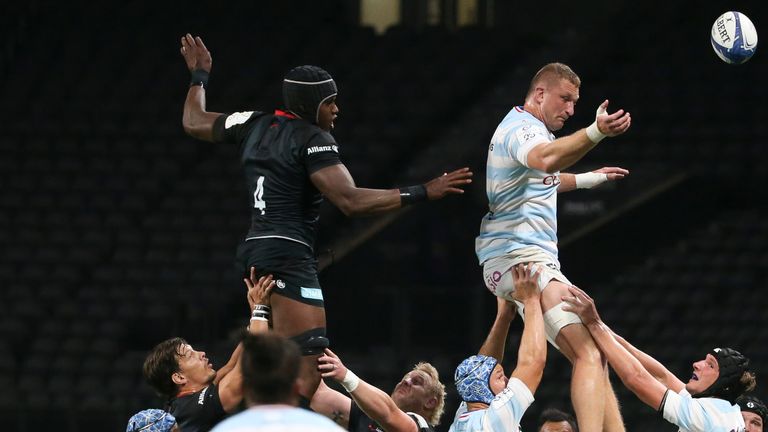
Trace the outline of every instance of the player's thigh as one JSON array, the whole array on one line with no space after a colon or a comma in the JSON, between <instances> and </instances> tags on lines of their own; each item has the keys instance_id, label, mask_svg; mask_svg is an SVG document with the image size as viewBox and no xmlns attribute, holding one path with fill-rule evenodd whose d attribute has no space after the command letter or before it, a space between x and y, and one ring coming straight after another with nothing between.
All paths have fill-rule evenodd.
<instances>
[{"instance_id":1,"label":"player's thigh","mask_svg":"<svg viewBox=\"0 0 768 432\"><path fill-rule=\"evenodd\" d=\"M541 299L542 311L545 313L562 302L562 296L570 295L568 289L570 285L554 279L551 279L546 285L541 295Z\"/></svg>"},{"instance_id":2,"label":"player's thigh","mask_svg":"<svg viewBox=\"0 0 768 432\"><path fill-rule=\"evenodd\" d=\"M568 290L569 284L553 279L548 283L542 292L541 303L548 337L554 340L559 348L569 360L585 360L591 362L601 362L601 354L589 332L576 314L562 310L565 304L561 299L570 294Z\"/></svg>"},{"instance_id":3,"label":"player's thigh","mask_svg":"<svg viewBox=\"0 0 768 432\"><path fill-rule=\"evenodd\" d=\"M279 334L288 337L299 335L313 329L326 328L326 317L324 307L307 304L282 295L272 295L271 300L272 310L273 330Z\"/></svg>"},{"instance_id":4,"label":"player's thigh","mask_svg":"<svg viewBox=\"0 0 768 432\"><path fill-rule=\"evenodd\" d=\"M324 332L326 321L323 294L317 276L317 263L310 250L300 243L276 239L259 239L245 242L238 250L238 260L244 272L248 272L251 267L255 268L258 276L270 274L274 277L275 283L271 297L273 329L278 333L288 337L296 336L311 330L320 329Z\"/></svg>"}]
</instances>

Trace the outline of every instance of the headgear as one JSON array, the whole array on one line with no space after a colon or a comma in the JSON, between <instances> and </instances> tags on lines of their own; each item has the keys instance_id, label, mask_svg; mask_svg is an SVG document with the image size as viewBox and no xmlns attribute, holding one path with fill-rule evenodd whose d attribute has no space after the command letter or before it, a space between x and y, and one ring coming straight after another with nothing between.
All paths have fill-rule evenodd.
<instances>
[{"instance_id":1,"label":"headgear","mask_svg":"<svg viewBox=\"0 0 768 432\"><path fill-rule=\"evenodd\" d=\"M330 98L337 95L336 83L328 72L317 66L306 65L296 67L288 72L283 81L283 101L287 110L307 121L317 124L319 120L319 108L321 104Z\"/></svg>"},{"instance_id":2,"label":"headgear","mask_svg":"<svg viewBox=\"0 0 768 432\"><path fill-rule=\"evenodd\" d=\"M498 362L495 358L483 355L474 355L464 360L457 368L455 374L455 383L457 390L463 401L468 402L478 402L489 404L495 397L490 388L490 382L491 374Z\"/></svg>"},{"instance_id":3,"label":"headgear","mask_svg":"<svg viewBox=\"0 0 768 432\"><path fill-rule=\"evenodd\" d=\"M709 353L716 358L719 366L719 375L715 382L709 387L702 392L692 396L697 397L714 397L724 399L732 403L746 390L744 386L741 382L742 375L749 370L749 360L737 351L730 348L715 348Z\"/></svg>"},{"instance_id":4,"label":"headgear","mask_svg":"<svg viewBox=\"0 0 768 432\"><path fill-rule=\"evenodd\" d=\"M760 416L764 424L768 415L768 409L765 404L756 397L747 395L743 395L736 399L736 404L740 406L741 411L751 412Z\"/></svg>"},{"instance_id":5,"label":"headgear","mask_svg":"<svg viewBox=\"0 0 768 432\"><path fill-rule=\"evenodd\" d=\"M149 409L138 412L129 419L126 432L169 432L176 423L175 418L169 413L163 410L157 409Z\"/></svg>"}]
</instances>

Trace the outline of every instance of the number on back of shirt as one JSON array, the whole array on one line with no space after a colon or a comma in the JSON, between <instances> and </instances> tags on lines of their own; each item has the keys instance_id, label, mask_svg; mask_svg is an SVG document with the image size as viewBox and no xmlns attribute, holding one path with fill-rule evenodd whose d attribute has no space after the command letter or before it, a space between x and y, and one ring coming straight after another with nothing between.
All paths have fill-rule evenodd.
<instances>
[{"instance_id":1,"label":"number on back of shirt","mask_svg":"<svg viewBox=\"0 0 768 432\"><path fill-rule=\"evenodd\" d=\"M259 176L257 182L256 190L254 193L254 208L261 210L261 215L265 214L266 207L266 203L263 198L265 176Z\"/></svg>"}]
</instances>

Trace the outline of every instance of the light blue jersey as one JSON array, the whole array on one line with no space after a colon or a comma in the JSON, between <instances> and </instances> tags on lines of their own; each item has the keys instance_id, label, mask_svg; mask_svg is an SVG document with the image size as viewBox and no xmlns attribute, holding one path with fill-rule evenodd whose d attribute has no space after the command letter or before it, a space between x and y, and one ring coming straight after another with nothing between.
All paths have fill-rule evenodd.
<instances>
[{"instance_id":1,"label":"light blue jersey","mask_svg":"<svg viewBox=\"0 0 768 432\"><path fill-rule=\"evenodd\" d=\"M476 240L476 253L481 264L492 258L502 256L516 250L528 248L539 249L557 263L557 188L559 184L559 172L551 174L527 167L527 154L536 146L553 141L555 137L542 122L519 106L513 108L500 123L491 140L487 159L486 190L489 203L489 211L482 220L479 235Z\"/></svg>"},{"instance_id":2,"label":"light blue jersey","mask_svg":"<svg viewBox=\"0 0 768 432\"><path fill-rule=\"evenodd\" d=\"M487 409L468 412L464 401L457 411L454 421L448 432L520 432L519 423L524 413L534 400L533 395L525 384L518 379L513 377L509 381L507 387L495 397Z\"/></svg>"},{"instance_id":3,"label":"light blue jersey","mask_svg":"<svg viewBox=\"0 0 768 432\"><path fill-rule=\"evenodd\" d=\"M733 405L723 399L707 397L701 398L694 398L684 389L679 393L675 393L669 389L666 393L662 408L663 416L666 420L680 427L680 432L742 432L746 429L739 405Z\"/></svg>"},{"instance_id":4,"label":"light blue jersey","mask_svg":"<svg viewBox=\"0 0 768 432\"><path fill-rule=\"evenodd\" d=\"M230 417L217 425L211 432L336 432L345 430L326 417L307 410L286 405L264 405L250 408L236 415Z\"/></svg>"}]
</instances>

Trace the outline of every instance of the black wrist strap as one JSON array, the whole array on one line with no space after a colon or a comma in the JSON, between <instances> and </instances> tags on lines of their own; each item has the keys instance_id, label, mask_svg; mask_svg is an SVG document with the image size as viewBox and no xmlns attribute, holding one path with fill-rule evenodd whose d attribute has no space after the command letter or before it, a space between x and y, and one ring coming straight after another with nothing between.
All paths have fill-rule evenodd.
<instances>
[{"instance_id":1,"label":"black wrist strap","mask_svg":"<svg viewBox=\"0 0 768 432\"><path fill-rule=\"evenodd\" d=\"M195 69L191 74L190 87L195 86L200 86L207 89L209 77L209 72L202 69Z\"/></svg>"},{"instance_id":2,"label":"black wrist strap","mask_svg":"<svg viewBox=\"0 0 768 432\"><path fill-rule=\"evenodd\" d=\"M424 184L419 185L404 187L399 189L400 193L401 203L401 207L413 204L427 200L427 190Z\"/></svg>"}]
</instances>

